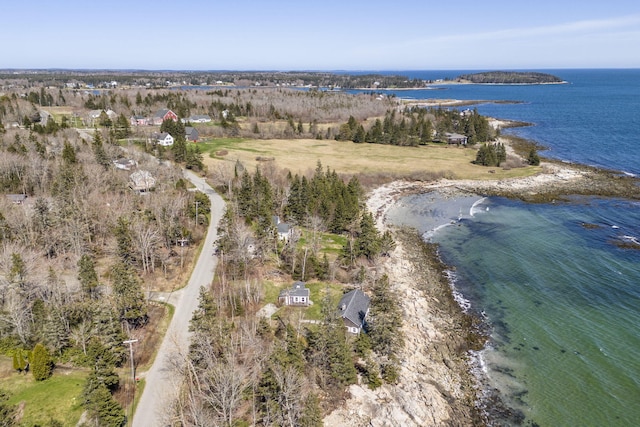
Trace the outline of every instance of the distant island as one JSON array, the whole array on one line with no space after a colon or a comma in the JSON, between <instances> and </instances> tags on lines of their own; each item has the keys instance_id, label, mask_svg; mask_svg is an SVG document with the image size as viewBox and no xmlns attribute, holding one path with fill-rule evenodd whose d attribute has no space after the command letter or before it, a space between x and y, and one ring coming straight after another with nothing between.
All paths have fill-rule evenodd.
<instances>
[{"instance_id":1,"label":"distant island","mask_svg":"<svg viewBox=\"0 0 640 427\"><path fill-rule=\"evenodd\" d=\"M496 71L492 71L490 72L485 72L460 75L457 79L461 81L467 81L472 83L485 84L553 84L564 83L564 81L558 77L550 74L537 72Z\"/></svg>"}]
</instances>

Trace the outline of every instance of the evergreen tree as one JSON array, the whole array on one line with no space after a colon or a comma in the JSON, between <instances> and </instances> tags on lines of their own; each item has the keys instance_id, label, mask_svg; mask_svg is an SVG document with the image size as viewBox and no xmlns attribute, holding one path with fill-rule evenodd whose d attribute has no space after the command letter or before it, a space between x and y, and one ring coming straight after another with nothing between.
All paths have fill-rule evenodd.
<instances>
[{"instance_id":1,"label":"evergreen tree","mask_svg":"<svg viewBox=\"0 0 640 427\"><path fill-rule=\"evenodd\" d=\"M253 196L254 192L253 185L253 181L247 170L244 170L241 177L241 182L239 191L236 192L237 201L238 205L238 214L243 217L248 218L253 218L254 211L253 210L254 205Z\"/></svg>"},{"instance_id":2,"label":"evergreen tree","mask_svg":"<svg viewBox=\"0 0 640 427\"><path fill-rule=\"evenodd\" d=\"M374 284L370 310L366 327L371 341L372 347L376 353L384 357L388 358L396 354L404 344L404 338L402 332L402 314L399 302L399 297L390 287L388 276L385 274L378 280Z\"/></svg>"},{"instance_id":3,"label":"evergreen tree","mask_svg":"<svg viewBox=\"0 0 640 427\"><path fill-rule=\"evenodd\" d=\"M94 421L96 425L108 427L121 427L125 425L126 417L123 409L115 399L105 385L101 384L87 397L85 405L90 419Z\"/></svg>"},{"instance_id":4,"label":"evergreen tree","mask_svg":"<svg viewBox=\"0 0 640 427\"><path fill-rule=\"evenodd\" d=\"M304 402L304 406L302 414L298 422L300 427L323 427L323 420L322 413L319 400L316 394L311 393L305 398Z\"/></svg>"},{"instance_id":5,"label":"evergreen tree","mask_svg":"<svg viewBox=\"0 0 640 427\"><path fill-rule=\"evenodd\" d=\"M100 385L106 386L108 390L113 391L117 389L119 385L119 377L115 370L117 359L111 350L103 344L98 337L92 337L89 341L87 347L87 357L92 371L88 377L84 389L84 393L85 397L91 394Z\"/></svg>"},{"instance_id":6,"label":"evergreen tree","mask_svg":"<svg viewBox=\"0 0 640 427\"><path fill-rule=\"evenodd\" d=\"M89 307L89 313L82 314L82 318L89 317L92 321L92 326L91 331L94 337L107 349L114 360L113 363L117 366L124 362L127 352L122 342L127 339L123 331L119 315L112 306L105 306L101 301L91 301Z\"/></svg>"},{"instance_id":7,"label":"evergreen tree","mask_svg":"<svg viewBox=\"0 0 640 427\"><path fill-rule=\"evenodd\" d=\"M356 143L361 143L365 142L366 136L366 132L363 125L359 124L353 136L353 142Z\"/></svg>"},{"instance_id":8,"label":"evergreen tree","mask_svg":"<svg viewBox=\"0 0 640 427\"><path fill-rule=\"evenodd\" d=\"M114 231L117 244L117 254L120 260L128 264L134 264L133 240L128 220L122 216L118 218Z\"/></svg>"},{"instance_id":9,"label":"evergreen tree","mask_svg":"<svg viewBox=\"0 0 640 427\"><path fill-rule=\"evenodd\" d=\"M375 222L371 213L364 213L360 223L360 231L355 240L355 257L363 256L368 259L372 259L380 254L381 240L379 233L375 225Z\"/></svg>"},{"instance_id":10,"label":"evergreen tree","mask_svg":"<svg viewBox=\"0 0 640 427\"><path fill-rule=\"evenodd\" d=\"M130 266L121 261L115 264L111 269L111 277L114 296L120 319L127 322L133 326L139 326L147 322L147 308L141 288L140 282L137 276Z\"/></svg>"},{"instance_id":11,"label":"evergreen tree","mask_svg":"<svg viewBox=\"0 0 640 427\"><path fill-rule=\"evenodd\" d=\"M174 138L174 143L171 149L173 153L174 161L177 163L184 163L187 158L187 146L185 136L186 135L182 134Z\"/></svg>"},{"instance_id":12,"label":"evergreen tree","mask_svg":"<svg viewBox=\"0 0 640 427\"><path fill-rule=\"evenodd\" d=\"M357 379L357 373L353 362L352 351L346 336L346 330L341 319L338 318L336 309L327 290L321 309L324 317L324 321L317 330L309 330L307 339L309 343L307 351L310 363L320 369L327 381L335 387L343 387L354 383Z\"/></svg>"},{"instance_id":13,"label":"evergreen tree","mask_svg":"<svg viewBox=\"0 0 640 427\"><path fill-rule=\"evenodd\" d=\"M378 388L382 385L382 380L380 376L380 371L378 365L370 358L372 357L367 357L365 364L365 379L367 383L369 389L374 390Z\"/></svg>"},{"instance_id":14,"label":"evergreen tree","mask_svg":"<svg viewBox=\"0 0 640 427\"><path fill-rule=\"evenodd\" d=\"M116 121L115 128L115 137L118 139L123 139L129 137L131 133L130 121L121 113L118 117Z\"/></svg>"},{"instance_id":15,"label":"evergreen tree","mask_svg":"<svg viewBox=\"0 0 640 427\"><path fill-rule=\"evenodd\" d=\"M12 360L13 358L13 369L19 371L17 372L21 372L23 371L27 368L27 364L23 350L19 348L17 348L13 350Z\"/></svg>"},{"instance_id":16,"label":"evergreen tree","mask_svg":"<svg viewBox=\"0 0 640 427\"><path fill-rule=\"evenodd\" d=\"M99 282L98 276L95 268L93 259L88 255L84 253L78 262L78 279L86 295L92 298L96 298L96 293Z\"/></svg>"},{"instance_id":17,"label":"evergreen tree","mask_svg":"<svg viewBox=\"0 0 640 427\"><path fill-rule=\"evenodd\" d=\"M185 168L200 171L204 169L204 163L202 154L198 146L194 145L187 146L185 157Z\"/></svg>"},{"instance_id":18,"label":"evergreen tree","mask_svg":"<svg viewBox=\"0 0 640 427\"><path fill-rule=\"evenodd\" d=\"M540 158L535 147L532 147L530 151L527 159L529 164L534 166L538 166L540 163Z\"/></svg>"},{"instance_id":19,"label":"evergreen tree","mask_svg":"<svg viewBox=\"0 0 640 427\"><path fill-rule=\"evenodd\" d=\"M383 234L380 241L380 251L381 255L386 256L390 256L391 252L396 248L396 244L390 231L386 230Z\"/></svg>"},{"instance_id":20,"label":"evergreen tree","mask_svg":"<svg viewBox=\"0 0 640 427\"><path fill-rule=\"evenodd\" d=\"M75 165L78 161L76 156L76 152L72 145L67 141L65 141L63 148L62 155L63 163L66 165Z\"/></svg>"},{"instance_id":21,"label":"evergreen tree","mask_svg":"<svg viewBox=\"0 0 640 427\"><path fill-rule=\"evenodd\" d=\"M384 130L382 122L378 119L376 119L373 126L370 131L370 135L368 139L367 138L367 142L378 143L382 143L383 141Z\"/></svg>"},{"instance_id":22,"label":"evergreen tree","mask_svg":"<svg viewBox=\"0 0 640 427\"><path fill-rule=\"evenodd\" d=\"M30 369L36 381L42 381L49 378L52 374L53 368L53 362L49 353L45 346L39 342L34 348L30 363Z\"/></svg>"}]
</instances>

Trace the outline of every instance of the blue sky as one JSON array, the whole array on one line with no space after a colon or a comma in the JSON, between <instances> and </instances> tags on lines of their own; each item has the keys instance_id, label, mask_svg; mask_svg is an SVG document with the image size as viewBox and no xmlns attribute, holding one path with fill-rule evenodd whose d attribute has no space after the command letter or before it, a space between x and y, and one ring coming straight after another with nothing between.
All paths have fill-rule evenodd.
<instances>
[{"instance_id":1,"label":"blue sky","mask_svg":"<svg viewBox=\"0 0 640 427\"><path fill-rule=\"evenodd\" d=\"M181 1L115 0L104 2L69 0L63 2L31 0L27 1L8 1L0 9L0 68L172 69L177 70L382 70L603 68L640 68L640 2L636 0L611 0L607 2L588 0L540 0L527 2L496 0L441 0L369 1L353 0L296 1L286 0L187 0Z\"/></svg>"}]
</instances>

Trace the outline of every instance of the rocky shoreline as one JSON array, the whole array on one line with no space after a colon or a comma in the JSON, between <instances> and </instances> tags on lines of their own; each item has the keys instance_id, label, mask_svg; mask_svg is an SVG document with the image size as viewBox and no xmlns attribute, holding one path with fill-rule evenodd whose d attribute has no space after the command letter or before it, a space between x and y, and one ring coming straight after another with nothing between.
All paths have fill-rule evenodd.
<instances>
[{"instance_id":1,"label":"rocky shoreline","mask_svg":"<svg viewBox=\"0 0 640 427\"><path fill-rule=\"evenodd\" d=\"M557 162L543 162L541 173L531 177L499 180L440 180L433 182L396 181L374 189L369 196L367 207L374 214L379 230L392 229L398 245L383 267L396 291L402 296L405 340L405 345L400 358L402 362L399 383L395 385L385 385L373 391L361 385L354 385L349 388L351 396L342 407L338 408L325 418L325 425L358 426L480 426L489 424L489 412L500 413L501 417L517 419L519 414L512 414L501 403L498 396L489 394L473 371L473 362L470 350L480 350L485 341L480 322L464 312L455 299L445 268L440 262L436 246L425 243L415 231L395 228L386 220L387 212L400 197L411 194L435 191L447 197L475 195L482 196L504 196L535 202L549 202L576 195L640 198L638 179L611 172ZM484 403L492 408L482 407L481 396Z\"/></svg>"},{"instance_id":2,"label":"rocky shoreline","mask_svg":"<svg viewBox=\"0 0 640 427\"><path fill-rule=\"evenodd\" d=\"M464 313L454 299L443 267L439 262L434 246L425 244L414 230L398 229L395 233L397 246L385 266L385 272L389 275L390 281L403 300L403 331L405 335L405 346L399 356L401 363L399 381L397 385L386 384L375 390L371 390L365 385L352 385L349 390L351 396L342 407L335 410L324 421L326 425L355 426L481 426L486 424L483 416L476 404L478 391L475 378L471 372L468 351L483 346L484 338L479 332L472 317Z\"/></svg>"}]
</instances>

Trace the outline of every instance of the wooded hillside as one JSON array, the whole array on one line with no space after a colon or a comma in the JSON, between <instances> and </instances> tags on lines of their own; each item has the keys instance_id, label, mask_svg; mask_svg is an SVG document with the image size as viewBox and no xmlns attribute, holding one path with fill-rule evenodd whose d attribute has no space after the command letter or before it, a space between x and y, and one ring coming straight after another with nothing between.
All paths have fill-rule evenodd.
<instances>
[{"instance_id":1,"label":"wooded hillside","mask_svg":"<svg viewBox=\"0 0 640 427\"><path fill-rule=\"evenodd\" d=\"M492 71L488 72L459 75L458 80L468 81L473 83L490 84L532 84L555 83L562 83L563 80L551 74L536 72L510 71Z\"/></svg>"}]
</instances>

